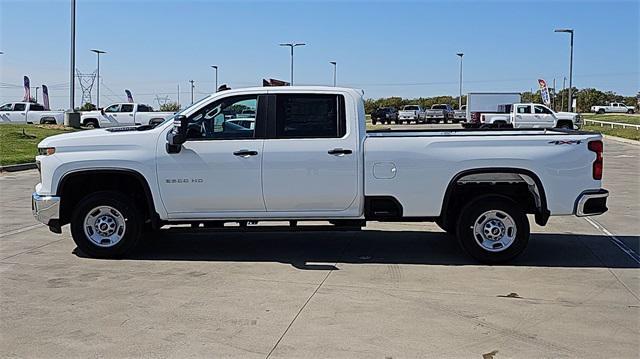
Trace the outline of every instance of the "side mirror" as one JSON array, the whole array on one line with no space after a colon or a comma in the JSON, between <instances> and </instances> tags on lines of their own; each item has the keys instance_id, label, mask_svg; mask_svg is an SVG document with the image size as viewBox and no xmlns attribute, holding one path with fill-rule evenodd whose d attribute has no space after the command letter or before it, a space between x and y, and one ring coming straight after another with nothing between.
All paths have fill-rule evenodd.
<instances>
[{"instance_id":1,"label":"side mirror","mask_svg":"<svg viewBox=\"0 0 640 359\"><path fill-rule=\"evenodd\" d=\"M169 133L167 137L167 143L166 148L168 153L179 153L181 149L183 143L186 141L187 137L188 120L186 116L182 115L174 117L173 125L173 129Z\"/></svg>"}]
</instances>

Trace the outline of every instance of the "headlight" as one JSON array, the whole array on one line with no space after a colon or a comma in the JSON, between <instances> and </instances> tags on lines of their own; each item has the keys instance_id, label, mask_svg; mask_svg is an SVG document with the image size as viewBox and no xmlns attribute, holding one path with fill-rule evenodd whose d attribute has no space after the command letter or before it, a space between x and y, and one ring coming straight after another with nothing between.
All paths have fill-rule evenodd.
<instances>
[{"instance_id":1,"label":"headlight","mask_svg":"<svg viewBox=\"0 0 640 359\"><path fill-rule=\"evenodd\" d=\"M43 156L47 156L52 155L55 153L55 147L46 147L42 148L38 148L38 154Z\"/></svg>"}]
</instances>

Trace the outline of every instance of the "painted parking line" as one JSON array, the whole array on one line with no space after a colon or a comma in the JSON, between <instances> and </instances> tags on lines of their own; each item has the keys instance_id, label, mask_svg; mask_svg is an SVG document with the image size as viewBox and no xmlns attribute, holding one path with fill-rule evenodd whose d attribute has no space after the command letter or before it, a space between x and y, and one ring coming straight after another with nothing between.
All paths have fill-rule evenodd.
<instances>
[{"instance_id":1,"label":"painted parking line","mask_svg":"<svg viewBox=\"0 0 640 359\"><path fill-rule=\"evenodd\" d=\"M29 226L18 229L0 234L0 238L1 238L5 237L24 232L43 226L43 224L36 224Z\"/></svg>"},{"instance_id":2,"label":"painted parking line","mask_svg":"<svg viewBox=\"0 0 640 359\"><path fill-rule=\"evenodd\" d=\"M593 227L597 229L607 236L609 237L610 241L631 258L637 263L640 264L640 256L632 249L626 245L626 244L605 228L605 227L595 220L588 217L584 217L585 220L590 223Z\"/></svg>"}]
</instances>

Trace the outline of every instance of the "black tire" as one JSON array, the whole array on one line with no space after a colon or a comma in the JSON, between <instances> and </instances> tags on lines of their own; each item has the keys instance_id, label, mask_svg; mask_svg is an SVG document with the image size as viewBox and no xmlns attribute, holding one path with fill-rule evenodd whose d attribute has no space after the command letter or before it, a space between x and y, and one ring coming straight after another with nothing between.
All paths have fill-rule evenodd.
<instances>
[{"instance_id":1,"label":"black tire","mask_svg":"<svg viewBox=\"0 0 640 359\"><path fill-rule=\"evenodd\" d=\"M98 121L94 119L89 119L85 121L84 126L91 129L98 128L99 128Z\"/></svg>"},{"instance_id":2,"label":"black tire","mask_svg":"<svg viewBox=\"0 0 640 359\"><path fill-rule=\"evenodd\" d=\"M632 109L630 109L626 112L629 114L634 114L635 111Z\"/></svg>"},{"instance_id":3,"label":"black tire","mask_svg":"<svg viewBox=\"0 0 640 359\"><path fill-rule=\"evenodd\" d=\"M377 124L377 120L372 118L372 125L376 125Z\"/></svg>"},{"instance_id":4,"label":"black tire","mask_svg":"<svg viewBox=\"0 0 640 359\"><path fill-rule=\"evenodd\" d=\"M597 112L597 114L604 114L605 112L605 110L603 109L599 109Z\"/></svg>"},{"instance_id":5,"label":"black tire","mask_svg":"<svg viewBox=\"0 0 640 359\"><path fill-rule=\"evenodd\" d=\"M566 122L562 122L558 124L557 128L562 129L573 129L573 127L570 123Z\"/></svg>"},{"instance_id":6,"label":"black tire","mask_svg":"<svg viewBox=\"0 0 640 359\"><path fill-rule=\"evenodd\" d=\"M462 210L458 219L456 227L456 233L460 246L472 257L482 263L492 264L505 263L515 258L523 252L528 243L530 232L529 222L523 209L515 202L507 198L495 196L483 196L469 202ZM483 237L480 233L476 238L475 228L476 222L481 220L483 216L490 211L498 211L499 214L506 214L510 217L512 226L507 226L507 230L503 233L513 233L513 239L507 247L503 249L500 248L501 242L487 242L493 244L495 251L491 251L482 246L479 242ZM484 220L489 220L486 215ZM486 227L482 228L486 231Z\"/></svg>"},{"instance_id":7,"label":"black tire","mask_svg":"<svg viewBox=\"0 0 640 359\"><path fill-rule=\"evenodd\" d=\"M75 207L71 219L71 232L73 240L81 251L88 256L96 258L119 258L124 256L135 248L142 235L143 219L135 205L131 200L121 193L112 191L103 191L89 195L81 200ZM100 246L95 243L87 236L84 225L86 217L97 208L103 206L107 206L116 210L120 213L125 224L120 240L112 246L105 242L105 246Z\"/></svg>"}]
</instances>

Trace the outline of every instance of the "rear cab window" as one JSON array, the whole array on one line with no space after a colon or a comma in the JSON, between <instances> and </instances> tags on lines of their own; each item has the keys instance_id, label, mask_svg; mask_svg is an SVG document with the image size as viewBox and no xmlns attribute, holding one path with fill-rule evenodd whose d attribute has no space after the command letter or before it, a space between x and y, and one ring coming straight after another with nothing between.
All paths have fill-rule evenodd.
<instances>
[{"instance_id":1,"label":"rear cab window","mask_svg":"<svg viewBox=\"0 0 640 359\"><path fill-rule=\"evenodd\" d=\"M327 94L280 94L276 96L276 107L275 136L280 139L293 138L342 138L346 133L346 124L344 104L344 99L343 95Z\"/></svg>"}]
</instances>

